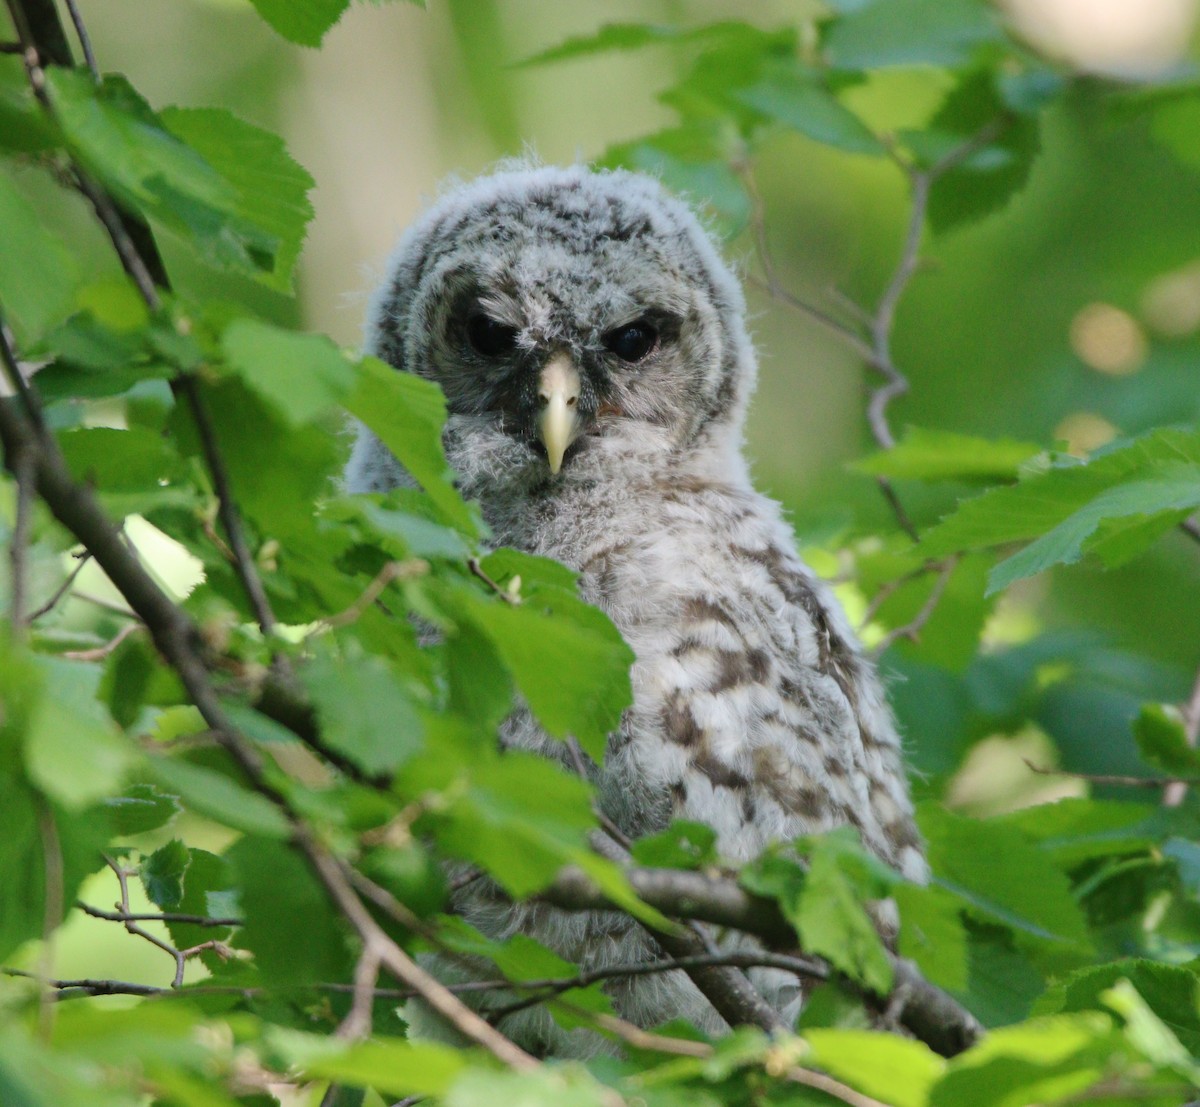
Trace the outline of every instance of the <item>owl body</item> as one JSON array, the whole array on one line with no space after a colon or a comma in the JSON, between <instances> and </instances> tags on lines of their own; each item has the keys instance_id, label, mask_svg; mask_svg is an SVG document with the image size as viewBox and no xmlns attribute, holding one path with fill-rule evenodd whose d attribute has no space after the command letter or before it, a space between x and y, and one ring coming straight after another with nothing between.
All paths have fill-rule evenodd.
<instances>
[{"instance_id":1,"label":"owl body","mask_svg":"<svg viewBox=\"0 0 1200 1107\"><path fill-rule=\"evenodd\" d=\"M713 826L722 857L745 862L772 842L848 824L857 828L867 848L915 880L926 868L912 818L896 731L879 683L832 596L799 559L777 505L753 490L741 452L742 423L756 368L739 287L691 211L647 177L574 168L508 171L464 187L440 202L405 236L373 307L367 346L394 366L437 380L447 394L446 450L465 497L477 499L498 543L554 558L579 571L582 595L608 613L637 656L631 672L634 698L593 777L604 812L632 838L662 829L673 819L694 819ZM651 959L658 955L646 934L618 913L570 915L542 905L511 905L492 888L467 887L454 907L496 938L523 931L587 966ZM722 1022L682 972L620 981L610 986L620 1014L645 1026L681 1015L712 1031ZM353 490L378 490L406 482L406 475L377 440L362 431L347 471ZM533 1048L584 1053L595 1044L563 1035L538 1011L525 1011L503 1029ZM501 742L563 759L563 744L545 735L525 710L505 722ZM760 972L754 982L779 1009L794 1008L799 988L785 973Z\"/></svg>"}]
</instances>

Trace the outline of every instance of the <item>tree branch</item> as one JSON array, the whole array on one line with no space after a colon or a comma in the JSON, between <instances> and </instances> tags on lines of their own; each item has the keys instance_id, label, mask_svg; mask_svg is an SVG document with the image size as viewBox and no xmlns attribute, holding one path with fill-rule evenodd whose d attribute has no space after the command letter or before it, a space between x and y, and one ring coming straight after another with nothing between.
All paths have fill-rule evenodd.
<instances>
[{"instance_id":1,"label":"tree branch","mask_svg":"<svg viewBox=\"0 0 1200 1107\"><path fill-rule=\"evenodd\" d=\"M690 871L628 868L624 874L640 899L667 915L702 921L756 935L775 948L794 947L797 937L775 902L748 893L732 879ZM900 993L906 998L897 1021L943 1056L953 1056L969 1047L981 1033L979 1022L950 996L925 980L910 962L890 954L894 978L893 995ZM565 868L540 898L563 909L575 911L617 909L600 888L579 868ZM889 997L873 996L885 1005Z\"/></svg>"}]
</instances>

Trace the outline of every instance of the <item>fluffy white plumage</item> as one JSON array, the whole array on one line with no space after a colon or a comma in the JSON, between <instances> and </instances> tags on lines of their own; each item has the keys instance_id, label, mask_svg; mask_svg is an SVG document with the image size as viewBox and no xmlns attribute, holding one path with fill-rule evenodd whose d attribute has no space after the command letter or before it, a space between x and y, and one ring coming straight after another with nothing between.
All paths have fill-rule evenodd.
<instances>
[{"instance_id":1,"label":"fluffy white plumage","mask_svg":"<svg viewBox=\"0 0 1200 1107\"><path fill-rule=\"evenodd\" d=\"M927 873L906 788L898 737L877 677L863 656L836 601L797 556L777 505L754 491L741 453L744 413L757 373L740 286L693 213L648 177L576 167L510 169L459 187L434 204L402 238L371 308L367 348L398 368L438 381L448 398L447 452L467 497L478 499L499 543L555 558L580 571L582 594L607 612L635 651L634 700L594 777L605 812L632 838L660 829L673 818L698 819L716 828L721 854L737 862L753 858L770 842L850 823L873 852L916 880ZM644 933L617 914L569 915L543 906L512 906L492 889L472 885L454 906L495 937L524 931L586 966L656 957ZM682 1015L713 1031L722 1021L686 977L676 972L614 983L610 988L621 1015L644 1026ZM541 432L547 363L556 358L577 373L569 447L559 472L552 474ZM351 490L378 490L404 483L406 476L380 443L363 430L346 473ZM563 1032L535 1008L501 1025L526 1047L559 1053L592 1051L597 1040ZM527 712L519 711L504 724L502 742L562 758L562 745L545 737ZM769 1001L789 1015L799 1006L798 983L785 973L761 971L752 976Z\"/></svg>"}]
</instances>

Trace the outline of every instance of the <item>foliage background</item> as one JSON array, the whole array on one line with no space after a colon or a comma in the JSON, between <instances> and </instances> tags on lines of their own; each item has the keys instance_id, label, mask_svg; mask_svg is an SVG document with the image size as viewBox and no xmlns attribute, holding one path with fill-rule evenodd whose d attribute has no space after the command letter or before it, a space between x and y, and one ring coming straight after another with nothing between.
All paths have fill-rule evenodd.
<instances>
[{"instance_id":1,"label":"foliage background","mask_svg":"<svg viewBox=\"0 0 1200 1107\"><path fill-rule=\"evenodd\" d=\"M220 106L284 136L291 152L315 177L314 213L292 300L248 280L203 268L185 247L163 239L169 269L187 298L236 300L268 320L356 344L363 304L396 234L449 171L467 175L530 148L547 162L598 157L614 146L636 161L635 143L679 119L656 95L688 74L698 47L678 41L529 67L517 62L614 21L690 26L747 18L757 28L802 27L826 9L814 2L740 6L696 3L543 5L455 0L423 10L405 5L354 4L315 52L284 42L247 3L100 0L84 10L104 69L126 73L154 106ZM1164 54L1154 62L1087 55L1106 30L1100 14L1063 3L1068 32L1032 63L1070 81L1051 89L1037 123L1027 182L985 217L931 236L895 323L894 356L913 386L890 410L893 423L1086 452L1117 439L1200 418L1196 357L1200 334L1200 124L1192 112L1194 5L1140 4L1141 29L1165 19ZM1096 557L1021 581L987 601L982 594L987 561L967 559L917 642L895 641L883 659L910 742L917 795L990 816L1068 795L1143 801L1157 796L1086 779L1087 774L1195 774L1185 754L1147 763L1149 721L1140 755L1131 724L1145 704L1187 702L1199 663L1195 541L1176 529L1129 563L1106 570ZM755 287L749 290L764 367L748 441L757 478L791 510L803 549L823 574L847 578L840 591L852 614L915 566L872 479L848 464L874 449L862 410L870 373L839 339ZM899 257L910 200L908 182L897 166L778 128L754 149L770 250L784 286L814 302L829 302L830 287L872 305ZM1177 819L1081 865L1059 858L1094 929L1095 961L1148 952L1180 965L1198 952L1190 795ZM970 65L868 65L868 77L839 95L878 134L925 128ZM56 941L56 974L167 983L159 951L75 912ZM21 190L93 274L119 271L82 205L23 165L8 164ZM1017 946L1023 955L993 967L1018 979L1008 993L976 984L971 998L989 1023L1025 1018L1037 991L1088 960ZM979 486L966 481L910 481L898 476L898 491L922 532ZM147 528L136 536L156 570L181 592L196 581L199 565ZM139 844L145 853L175 839L221 853L237 833L192 815ZM874 643L917 613L935 573L899 590L865 634ZM116 632L91 604L68 600L57 614L56 630L95 645ZM726 188L722 212L731 254L758 271L746 202ZM113 898L108 871L84 883L81 898L103 903ZM1197 1014L1193 986L1175 1025L1190 1048ZM95 403L88 424L121 423L120 411ZM30 943L9 964L38 970L38 946ZM1026 760L1078 774L1048 778L1029 771ZM1154 106L1178 93L1185 107L1171 118ZM94 592L106 586L89 567L79 585ZM37 580L50 582L56 563L47 556ZM851 18L870 4L833 4ZM1140 28L1131 24L1115 37L1127 46ZM884 56L896 41L881 31L876 42ZM917 55L933 39L916 35Z\"/></svg>"}]
</instances>

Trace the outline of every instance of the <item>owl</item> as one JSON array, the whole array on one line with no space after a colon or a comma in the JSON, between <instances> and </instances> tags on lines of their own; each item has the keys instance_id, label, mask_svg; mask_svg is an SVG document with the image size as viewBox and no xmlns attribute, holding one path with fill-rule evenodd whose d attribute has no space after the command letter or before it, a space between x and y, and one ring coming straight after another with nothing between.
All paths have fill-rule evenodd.
<instances>
[{"instance_id":1,"label":"owl","mask_svg":"<svg viewBox=\"0 0 1200 1107\"><path fill-rule=\"evenodd\" d=\"M757 372L740 285L696 215L652 178L629 172L518 165L455 188L433 204L401 238L369 313L366 347L391 365L440 384L449 406L444 443L463 495L478 501L498 543L558 560L579 572L582 596L605 611L634 650L633 702L591 773L603 813L632 839L661 830L674 819L698 820L714 828L721 857L746 862L772 843L849 824L876 855L915 881L927 875L902 766L900 742L880 684L835 599L796 554L779 506L754 490L742 451L744 417ZM567 914L541 903L514 905L485 880L462 888L453 909L494 938L525 932L586 968L661 958L649 934L619 913ZM619 1015L646 1027L681 1016L712 1033L725 1024L683 972L615 979L607 986ZM593 1035L559 1029L542 1009L532 1007L500 1022L501 1029L533 1052L579 1055L603 1048ZM362 427L346 471L350 490L377 491L412 482L382 444ZM526 710L517 710L502 727L501 743L566 760L563 743L549 738ZM777 970L751 970L751 979L770 1003L790 1018L803 998L798 980ZM464 973L461 963L439 966L444 976Z\"/></svg>"}]
</instances>

